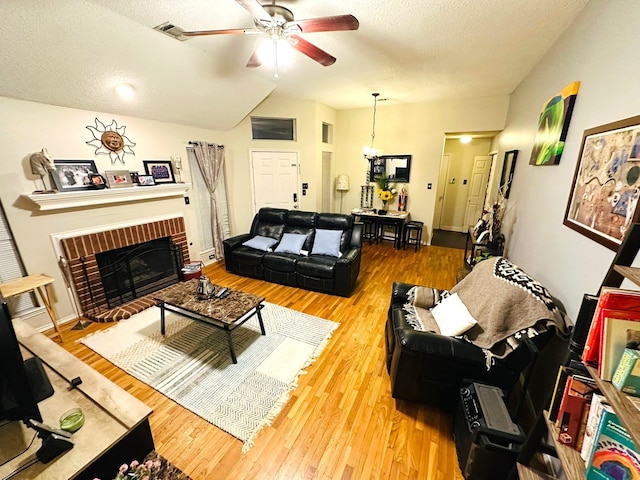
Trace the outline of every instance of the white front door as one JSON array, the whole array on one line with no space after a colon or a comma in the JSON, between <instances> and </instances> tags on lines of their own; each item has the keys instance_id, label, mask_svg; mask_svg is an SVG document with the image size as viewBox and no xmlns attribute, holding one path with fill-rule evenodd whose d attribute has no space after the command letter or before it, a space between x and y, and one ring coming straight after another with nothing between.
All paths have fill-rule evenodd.
<instances>
[{"instance_id":1,"label":"white front door","mask_svg":"<svg viewBox=\"0 0 640 480\"><path fill-rule=\"evenodd\" d=\"M465 225L475 225L481 217L486 196L492 156L475 156L470 180L470 184L466 210L465 215Z\"/></svg>"},{"instance_id":2,"label":"white front door","mask_svg":"<svg viewBox=\"0 0 640 480\"><path fill-rule=\"evenodd\" d=\"M291 209L299 209L298 172L298 154L294 152L272 151L251 151L251 159L254 196L254 208L256 212L262 207L269 207Z\"/></svg>"}]
</instances>

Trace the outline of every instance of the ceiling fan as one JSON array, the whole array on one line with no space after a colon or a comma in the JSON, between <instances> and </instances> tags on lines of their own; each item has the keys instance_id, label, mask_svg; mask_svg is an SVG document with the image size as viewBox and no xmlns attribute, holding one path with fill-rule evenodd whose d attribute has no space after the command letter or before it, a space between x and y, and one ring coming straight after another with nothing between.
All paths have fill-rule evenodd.
<instances>
[{"instance_id":1,"label":"ceiling fan","mask_svg":"<svg viewBox=\"0 0 640 480\"><path fill-rule=\"evenodd\" d=\"M275 0L271 4L263 5L259 4L257 0L235 0L253 16L256 29L230 29L218 30L186 31L181 34L186 37L228 34L258 34L265 33L276 45L279 40L285 40L295 49L324 66L329 66L336 62L336 58L313 44L300 37L299 34L318 32L357 30L359 26L358 20L352 15L344 15L321 17L303 20L294 20L293 12L285 7L275 4ZM247 63L247 67L255 68L262 64L256 49ZM276 51L276 61L274 76L277 77L277 47Z\"/></svg>"}]
</instances>

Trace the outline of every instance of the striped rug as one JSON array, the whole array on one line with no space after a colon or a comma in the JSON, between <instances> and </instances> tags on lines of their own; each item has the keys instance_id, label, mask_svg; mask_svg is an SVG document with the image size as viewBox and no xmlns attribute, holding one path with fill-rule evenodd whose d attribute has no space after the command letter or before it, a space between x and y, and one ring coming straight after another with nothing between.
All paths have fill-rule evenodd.
<instances>
[{"instance_id":1,"label":"striped rug","mask_svg":"<svg viewBox=\"0 0 640 480\"><path fill-rule=\"evenodd\" d=\"M166 315L166 336L160 334L160 310L154 307L119 322L113 327L85 337L81 342L125 371L211 423L244 442L243 454L251 447L259 430L272 422L288 401L289 393L297 386L297 378L318 356L339 324L266 302L262 315L267 335L261 336L257 319L253 317L231 334L239 363L233 364L230 357L225 332L190 320L169 312Z\"/></svg>"}]
</instances>

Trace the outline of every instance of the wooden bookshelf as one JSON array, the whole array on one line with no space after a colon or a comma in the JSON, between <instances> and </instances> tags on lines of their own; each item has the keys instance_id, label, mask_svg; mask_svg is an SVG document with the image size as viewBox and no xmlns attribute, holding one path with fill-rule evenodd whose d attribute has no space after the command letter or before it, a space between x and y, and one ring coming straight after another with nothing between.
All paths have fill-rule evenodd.
<instances>
[{"instance_id":1,"label":"wooden bookshelf","mask_svg":"<svg viewBox=\"0 0 640 480\"><path fill-rule=\"evenodd\" d=\"M597 369L587 366L588 371L596 381L602 393L606 398L620 420L631 437L636 446L640 446L640 412L637 406L637 400L622 392L621 392L612 385L611 382L600 379Z\"/></svg>"},{"instance_id":2,"label":"wooden bookshelf","mask_svg":"<svg viewBox=\"0 0 640 480\"><path fill-rule=\"evenodd\" d=\"M615 265L614 270L621 274L626 278L632 281L637 285L640 286L640 268L625 266L619 265Z\"/></svg>"},{"instance_id":3,"label":"wooden bookshelf","mask_svg":"<svg viewBox=\"0 0 640 480\"><path fill-rule=\"evenodd\" d=\"M534 470L527 466L523 465L519 463L517 465L517 470L520 480L552 480L555 478L548 475Z\"/></svg>"},{"instance_id":4,"label":"wooden bookshelf","mask_svg":"<svg viewBox=\"0 0 640 480\"><path fill-rule=\"evenodd\" d=\"M544 416L550 436L552 437L558 457L563 467L566 476L568 480L584 480L585 476L585 463L577 450L561 443L557 439L559 434L559 430L554 423L549 420L548 416L548 412L544 411Z\"/></svg>"},{"instance_id":5,"label":"wooden bookshelf","mask_svg":"<svg viewBox=\"0 0 640 480\"><path fill-rule=\"evenodd\" d=\"M610 382L601 379L596 369L587 365L588 372L595 380L600 390L617 415L637 447L640 447L640 398L633 397L619 391ZM625 278L640 286L640 268L630 266L635 260L640 248L640 223L634 223L622 243L602 283L602 287L620 287ZM557 442L558 430L554 424L549 421L547 411L543 414L549 434L553 439L557 455L568 480L584 480L586 467L578 451ZM518 460L517 471L520 479L532 480L549 479L547 475L533 471L526 465L530 459L530 452L526 452L529 457L521 454ZM537 437L528 437L527 442L528 443ZM536 427L537 432L537 436L540 429Z\"/></svg>"}]
</instances>

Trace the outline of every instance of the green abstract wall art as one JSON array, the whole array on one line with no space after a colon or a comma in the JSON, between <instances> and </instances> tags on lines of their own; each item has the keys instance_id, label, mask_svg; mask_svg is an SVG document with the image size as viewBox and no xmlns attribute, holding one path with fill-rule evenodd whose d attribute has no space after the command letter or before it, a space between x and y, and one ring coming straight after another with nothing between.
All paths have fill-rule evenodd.
<instances>
[{"instance_id":1,"label":"green abstract wall art","mask_svg":"<svg viewBox=\"0 0 640 480\"><path fill-rule=\"evenodd\" d=\"M530 161L530 165L558 165L564 149L564 145L568 130L570 121L580 84L580 82L576 81L568 85L560 92L549 99L543 106L539 118L537 131Z\"/></svg>"}]
</instances>

